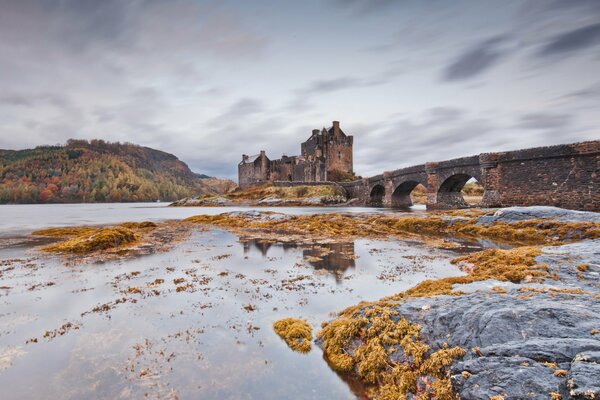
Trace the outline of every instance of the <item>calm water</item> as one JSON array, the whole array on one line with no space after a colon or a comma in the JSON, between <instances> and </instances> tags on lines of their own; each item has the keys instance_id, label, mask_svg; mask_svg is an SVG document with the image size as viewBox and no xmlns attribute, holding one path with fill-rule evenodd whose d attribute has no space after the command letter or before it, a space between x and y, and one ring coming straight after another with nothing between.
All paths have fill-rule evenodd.
<instances>
[{"instance_id":1,"label":"calm water","mask_svg":"<svg viewBox=\"0 0 600 400\"><path fill-rule=\"evenodd\" d=\"M188 399L353 399L361 392L329 369L318 347L306 355L292 352L271 328L273 321L286 317L306 318L317 332L321 322L331 319L334 313L363 300L373 300L402 291L423 280L461 274L449 261L456 253L406 241L364 239L339 243L282 243L273 238L248 238L217 229L194 231L189 238L168 252L105 263L67 265L60 258L40 254L33 246L7 241L6 237L44 227L68 224L95 224L133 220L155 220L179 218L204 212L217 213L231 209L170 208L130 204L120 205L0 206L5 242L0 251L0 381L1 399L43 398L78 399L100 398L105 399L171 398ZM306 209L276 208L277 212L306 213L338 211L342 209Z\"/></svg>"}]
</instances>

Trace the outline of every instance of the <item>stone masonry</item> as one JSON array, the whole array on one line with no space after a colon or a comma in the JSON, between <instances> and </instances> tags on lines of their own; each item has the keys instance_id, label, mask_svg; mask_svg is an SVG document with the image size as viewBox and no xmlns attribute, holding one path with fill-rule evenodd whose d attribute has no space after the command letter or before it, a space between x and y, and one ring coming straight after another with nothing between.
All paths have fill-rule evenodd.
<instances>
[{"instance_id":1,"label":"stone masonry","mask_svg":"<svg viewBox=\"0 0 600 400\"><path fill-rule=\"evenodd\" d=\"M280 159L270 160L266 155L265 151L261 151L259 155L251 156L243 155L242 160L238 165L238 176L239 186L244 188L254 184L270 181L324 182L339 174L353 174L353 136L346 135L342 130L338 121L334 121L329 129L324 128L320 131L316 128L307 140L301 144L301 156L289 156L283 155Z\"/></svg>"},{"instance_id":2,"label":"stone masonry","mask_svg":"<svg viewBox=\"0 0 600 400\"><path fill-rule=\"evenodd\" d=\"M475 178L484 188L484 194L481 206L492 207L543 205L590 211L600 211L600 140L580 143L534 148L507 152L489 153L439 162L433 162L383 173L383 174L351 182L340 183L347 192L347 196L358 200L355 204L382 206L404 207L412 205L410 195L411 191L420 183L427 189L427 209L449 209L467 207L461 193L462 188L471 178Z\"/></svg>"}]
</instances>

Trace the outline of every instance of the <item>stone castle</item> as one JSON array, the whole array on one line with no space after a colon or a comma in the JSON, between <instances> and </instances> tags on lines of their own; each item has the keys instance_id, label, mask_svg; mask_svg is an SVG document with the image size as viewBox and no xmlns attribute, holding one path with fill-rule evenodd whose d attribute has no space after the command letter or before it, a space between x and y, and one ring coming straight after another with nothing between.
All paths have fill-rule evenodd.
<instances>
[{"instance_id":1,"label":"stone castle","mask_svg":"<svg viewBox=\"0 0 600 400\"><path fill-rule=\"evenodd\" d=\"M301 156L291 156L283 155L280 159L270 160L264 150L254 156L242 155L242 160L238 165L238 179L240 188L244 188L254 184L270 181L287 181L320 182L335 180L342 175L353 174L353 136L348 136L341 130L339 122L334 120L330 129L323 128L320 132L318 129L313 130L310 138L301 144Z\"/></svg>"}]
</instances>

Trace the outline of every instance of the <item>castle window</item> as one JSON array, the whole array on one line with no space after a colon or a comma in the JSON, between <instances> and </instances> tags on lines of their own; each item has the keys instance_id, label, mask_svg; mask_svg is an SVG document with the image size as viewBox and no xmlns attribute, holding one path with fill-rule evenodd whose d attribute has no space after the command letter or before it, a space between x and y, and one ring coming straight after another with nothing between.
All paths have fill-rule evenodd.
<instances>
[{"instance_id":1,"label":"castle window","mask_svg":"<svg viewBox=\"0 0 600 400\"><path fill-rule=\"evenodd\" d=\"M338 151L338 159L341 159L342 157L341 151Z\"/></svg>"}]
</instances>

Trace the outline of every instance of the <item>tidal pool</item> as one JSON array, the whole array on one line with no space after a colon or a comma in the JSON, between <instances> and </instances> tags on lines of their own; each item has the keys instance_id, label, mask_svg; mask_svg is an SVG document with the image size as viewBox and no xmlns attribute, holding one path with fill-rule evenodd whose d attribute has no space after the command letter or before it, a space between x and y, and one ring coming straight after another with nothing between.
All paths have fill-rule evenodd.
<instances>
[{"instance_id":1,"label":"tidal pool","mask_svg":"<svg viewBox=\"0 0 600 400\"><path fill-rule=\"evenodd\" d=\"M290 398L307 399L356 398L362 396L361 387L330 369L316 346L307 354L294 353L272 330L273 321L287 317L305 318L317 333L322 321L330 320L335 313L362 300L374 300L400 292L424 280L462 274L450 261L458 254L456 250L437 249L418 242L364 239L337 243L302 243L278 241L277 237L262 238L238 236L220 229L197 229L185 240L167 252L101 263L68 263L58 256L42 255L34 246L40 243L5 240L0 252L0 383L3 399L42 398L81 399L88 398L271 399ZM479 249L478 243L458 249L466 251Z\"/></svg>"}]
</instances>

